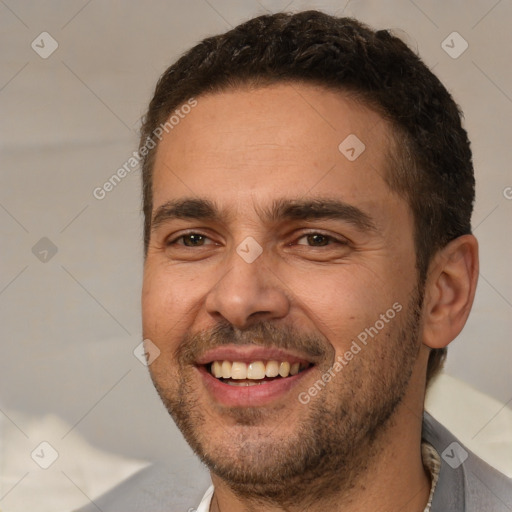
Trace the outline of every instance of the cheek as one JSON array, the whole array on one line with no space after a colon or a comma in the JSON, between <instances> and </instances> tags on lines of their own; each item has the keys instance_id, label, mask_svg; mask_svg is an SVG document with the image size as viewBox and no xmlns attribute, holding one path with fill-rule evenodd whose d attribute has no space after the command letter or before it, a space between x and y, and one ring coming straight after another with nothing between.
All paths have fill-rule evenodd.
<instances>
[{"instance_id":1,"label":"cheek","mask_svg":"<svg viewBox=\"0 0 512 512\"><path fill-rule=\"evenodd\" d=\"M175 352L185 335L191 331L194 324L201 314L201 308L204 308L204 298L210 284L207 280L202 278L202 274L196 271L194 276L179 270L177 266L171 267L161 262L147 262L144 271L141 306L142 310L143 336L150 339L160 349L161 353L167 356L167 360L174 357Z\"/></svg>"},{"instance_id":2,"label":"cheek","mask_svg":"<svg viewBox=\"0 0 512 512\"><path fill-rule=\"evenodd\" d=\"M338 349L337 344L342 350L352 335L356 335L367 326L372 325L379 319L379 315L391 307L395 301L390 283L386 284L372 272L360 266L349 265L336 269L331 268L314 272L306 272L301 275L295 274L288 282L300 308L306 311L306 315L316 324L316 328Z\"/></svg>"},{"instance_id":3,"label":"cheek","mask_svg":"<svg viewBox=\"0 0 512 512\"><path fill-rule=\"evenodd\" d=\"M166 308L166 288L161 281L157 274L152 271L150 267L146 264L144 271L143 284L141 298L142 315L144 334L145 337L151 337L151 335L158 327L160 318L164 317L164 312Z\"/></svg>"},{"instance_id":4,"label":"cheek","mask_svg":"<svg viewBox=\"0 0 512 512\"><path fill-rule=\"evenodd\" d=\"M179 297L171 279L165 273L155 270L154 266L145 264L141 306L142 306L143 339L148 339L158 347L159 355L148 368L154 381L162 388L167 395L174 389L178 382L178 369L176 365L175 351L184 333L179 330L180 324L179 320L183 315L180 306Z\"/></svg>"},{"instance_id":5,"label":"cheek","mask_svg":"<svg viewBox=\"0 0 512 512\"><path fill-rule=\"evenodd\" d=\"M179 319L183 318L186 305L184 300L187 296L184 292L183 287L178 280L174 279L170 273L156 269L149 264L145 265L141 305L142 309L143 331L144 337L152 340L157 346L161 344L163 338L170 342L169 338L174 338L173 334L179 327Z\"/></svg>"}]
</instances>

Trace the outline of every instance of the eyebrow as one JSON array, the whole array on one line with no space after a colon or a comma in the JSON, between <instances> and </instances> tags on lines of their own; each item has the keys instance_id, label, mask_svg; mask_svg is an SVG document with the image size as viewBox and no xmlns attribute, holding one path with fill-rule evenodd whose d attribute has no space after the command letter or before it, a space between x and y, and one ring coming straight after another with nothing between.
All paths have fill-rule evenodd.
<instances>
[{"instance_id":1,"label":"eyebrow","mask_svg":"<svg viewBox=\"0 0 512 512\"><path fill-rule=\"evenodd\" d=\"M347 222L364 232L379 231L369 215L357 207L336 199L275 199L270 207L262 208L256 208L257 213L262 220L275 223L287 220L339 220ZM171 200L161 205L155 210L152 220L151 231L154 231L164 223L174 219L179 219L228 223L232 221L236 216L235 212L229 208L220 210L212 200L200 198L182 198L175 200Z\"/></svg>"}]
</instances>

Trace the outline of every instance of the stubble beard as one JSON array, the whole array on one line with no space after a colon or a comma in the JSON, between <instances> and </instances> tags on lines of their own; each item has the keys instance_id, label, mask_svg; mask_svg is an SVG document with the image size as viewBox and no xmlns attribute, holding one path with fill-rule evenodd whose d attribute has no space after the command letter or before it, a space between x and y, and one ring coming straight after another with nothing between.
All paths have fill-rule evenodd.
<instances>
[{"instance_id":1,"label":"stubble beard","mask_svg":"<svg viewBox=\"0 0 512 512\"><path fill-rule=\"evenodd\" d=\"M218 429L224 429L224 442L213 446L208 432L215 428L213 415L206 416L196 396L190 370L180 365L179 382L170 389L163 389L152 374L154 384L163 402L190 446L211 472L219 477L241 498L284 507L299 503L306 506L329 496L350 495L350 491L382 449L380 441L385 433L396 410L407 390L420 347L418 338L422 295L417 288L404 312L402 321L392 320L389 329L382 332L364 347L319 394L306 405L301 405L294 394L291 399L304 410L299 412L301 420L290 435L271 437L272 432L278 434L279 426L265 430L265 422L272 412L261 408L223 409L222 416L230 418L230 424L236 423L236 430L219 422ZM322 373L332 366L333 357L330 353L329 358L322 366ZM289 338L291 333L288 329L284 335L288 340L305 336L295 332L296 338ZM379 344L378 349L370 344ZM225 343L233 342L228 338Z\"/></svg>"}]
</instances>

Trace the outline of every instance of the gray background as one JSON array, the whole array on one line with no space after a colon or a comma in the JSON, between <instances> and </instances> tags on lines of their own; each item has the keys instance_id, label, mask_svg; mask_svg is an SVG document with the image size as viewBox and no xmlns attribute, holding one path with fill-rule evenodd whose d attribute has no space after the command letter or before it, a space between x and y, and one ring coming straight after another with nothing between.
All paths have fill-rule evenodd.
<instances>
[{"instance_id":1,"label":"gray background","mask_svg":"<svg viewBox=\"0 0 512 512\"><path fill-rule=\"evenodd\" d=\"M177 56L203 38L225 30L254 15L271 11L319 8L327 12L354 16L378 28L394 28L422 57L453 94L463 110L474 153L477 182L477 200L472 223L480 244L481 274L473 312L464 331L450 347L446 371L506 404L512 399L510 332L512 328L511 222L512 218L511 130L512 118L512 69L510 62L512 7L511 1L304 1L208 0L131 2L91 0L33 2L0 0L0 163L0 230L1 236L0 313L3 355L0 361L0 402L5 422L13 410L39 417L52 412L71 426L55 435L61 451L72 428L99 449L147 460L192 457L158 399L144 367L131 353L141 340L140 299L142 260L142 217L140 213L139 171L132 172L100 202L91 194L125 163L137 146L137 129L158 77ZM456 60L445 52L441 43L456 30L470 45ZM54 53L44 60L30 46L46 30L60 45ZM49 249L46 236L58 250L41 262L33 252L33 246ZM27 446L38 444L28 438Z\"/></svg>"}]
</instances>

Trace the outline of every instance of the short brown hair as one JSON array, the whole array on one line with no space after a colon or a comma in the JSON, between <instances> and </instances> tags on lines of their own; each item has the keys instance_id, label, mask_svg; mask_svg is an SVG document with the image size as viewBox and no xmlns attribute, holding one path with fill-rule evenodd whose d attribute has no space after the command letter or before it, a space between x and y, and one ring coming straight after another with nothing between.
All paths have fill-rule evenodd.
<instances>
[{"instance_id":1,"label":"short brown hair","mask_svg":"<svg viewBox=\"0 0 512 512\"><path fill-rule=\"evenodd\" d=\"M424 283L432 256L454 238L471 232L471 217L474 200L474 176L470 143L461 122L462 114L449 93L439 80L404 42L386 30L375 31L353 18L338 18L316 11L306 11L293 14L264 15L250 20L223 34L205 39L187 52L161 76L143 122L139 151L146 147L142 170L144 226L144 246L146 254L150 236L152 208L152 171L156 149L147 150L147 142L152 139L155 129L166 122L173 110L192 97L248 85L263 85L280 82L305 82L355 94L369 107L379 112L394 128L395 149L390 159L391 169L385 177L389 187L405 197L413 213L416 260L420 286ZM432 349L427 370L427 382L439 371L446 356L446 349Z\"/></svg>"}]
</instances>

